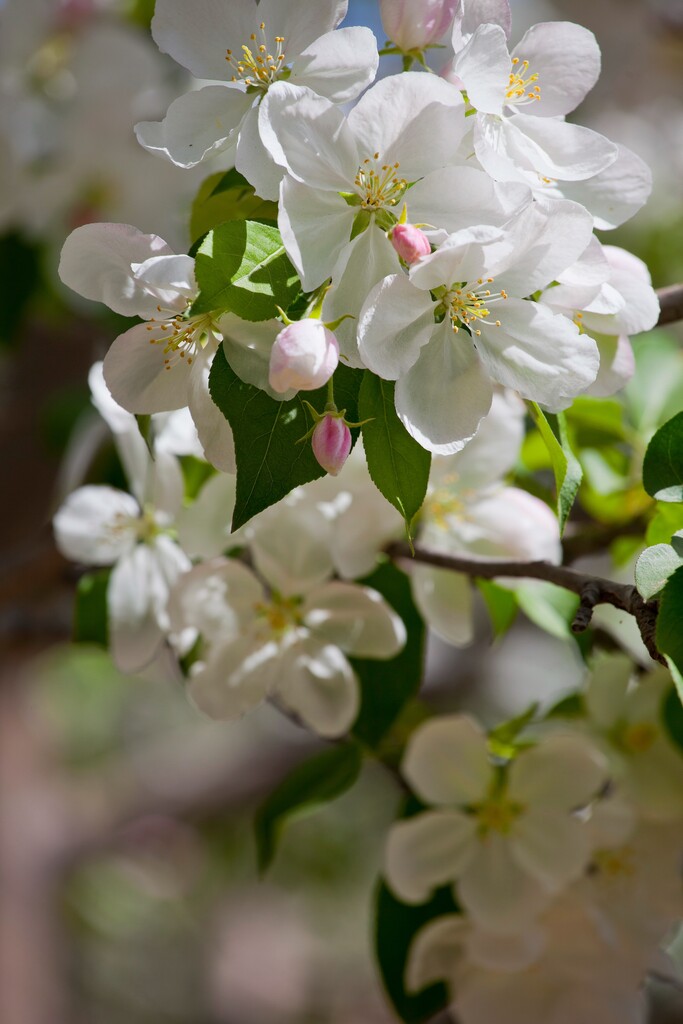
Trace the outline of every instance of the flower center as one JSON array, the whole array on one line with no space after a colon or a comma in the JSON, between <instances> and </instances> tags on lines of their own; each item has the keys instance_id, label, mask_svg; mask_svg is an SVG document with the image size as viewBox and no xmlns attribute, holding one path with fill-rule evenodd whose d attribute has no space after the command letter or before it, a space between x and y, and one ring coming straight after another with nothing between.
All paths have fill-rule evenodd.
<instances>
[{"instance_id":1,"label":"flower center","mask_svg":"<svg viewBox=\"0 0 683 1024\"><path fill-rule=\"evenodd\" d=\"M295 597L285 598L274 595L270 601L259 602L255 606L255 610L258 617L265 621L270 631L279 638L292 629L300 625L302 620L298 610L301 599Z\"/></svg>"},{"instance_id":2,"label":"flower center","mask_svg":"<svg viewBox=\"0 0 683 1024\"><path fill-rule=\"evenodd\" d=\"M541 99L540 85L536 84L540 76L536 73L529 75L529 62L525 60L521 62L516 56L512 61L512 69L510 73L508 87L504 97L508 104L525 105Z\"/></svg>"},{"instance_id":3,"label":"flower center","mask_svg":"<svg viewBox=\"0 0 683 1024\"><path fill-rule=\"evenodd\" d=\"M475 815L478 825L478 831L481 838L485 838L490 832L497 832L504 835L509 834L515 821L523 812L523 805L508 800L503 797L495 797L478 806L475 810Z\"/></svg>"},{"instance_id":4,"label":"flower center","mask_svg":"<svg viewBox=\"0 0 683 1024\"><path fill-rule=\"evenodd\" d=\"M474 287L466 284L452 286L451 290L446 294L443 301L450 316L453 331L457 334L461 326L467 326L475 336L481 335L481 331L476 325L481 322L487 320L492 313L488 307L494 302L508 299L507 291L493 292L486 286L493 283L493 278L484 279L480 277ZM501 327L501 320L494 320L495 327Z\"/></svg>"},{"instance_id":5,"label":"flower center","mask_svg":"<svg viewBox=\"0 0 683 1024\"><path fill-rule=\"evenodd\" d=\"M465 503L457 496L450 491L448 487L443 487L435 490L432 494L427 496L425 504L425 511L430 521L439 527L446 529L448 525L448 519L452 517L463 518L465 510Z\"/></svg>"},{"instance_id":6,"label":"flower center","mask_svg":"<svg viewBox=\"0 0 683 1024\"><path fill-rule=\"evenodd\" d=\"M211 338L218 339L221 335L211 314L203 314L189 318L184 314L176 314L170 317L159 320L152 318L146 329L150 332L149 343L153 345L158 344L163 346L165 370L169 370L181 361L185 361L191 366L197 353L206 346ZM159 313L163 312L163 306L156 306ZM188 299L187 308L192 304Z\"/></svg>"},{"instance_id":7,"label":"flower center","mask_svg":"<svg viewBox=\"0 0 683 1024\"><path fill-rule=\"evenodd\" d=\"M628 846L618 848L598 850L593 854L593 865L599 874L609 879L631 877L636 873L635 856L634 851Z\"/></svg>"},{"instance_id":8,"label":"flower center","mask_svg":"<svg viewBox=\"0 0 683 1024\"><path fill-rule=\"evenodd\" d=\"M627 726L623 731L621 738L621 742L628 752L636 754L648 751L656 741L659 731L654 722L640 722Z\"/></svg>"},{"instance_id":9,"label":"flower center","mask_svg":"<svg viewBox=\"0 0 683 1024\"><path fill-rule=\"evenodd\" d=\"M243 81L245 85L266 91L277 78L284 65L285 59L284 47L285 39L281 35L273 38L274 45L270 46L266 33L265 22L260 22L258 37L254 32L250 37L250 45L242 44L240 56L235 56L231 49L227 49L225 58L233 71L231 82Z\"/></svg>"},{"instance_id":10,"label":"flower center","mask_svg":"<svg viewBox=\"0 0 683 1024\"><path fill-rule=\"evenodd\" d=\"M407 180L398 177L399 161L391 165L385 164L378 168L376 163L379 159L379 153L375 153L372 158L366 158L358 169L354 183L361 197L361 206L363 210L374 211L387 206L396 206L400 201L407 187Z\"/></svg>"}]
</instances>

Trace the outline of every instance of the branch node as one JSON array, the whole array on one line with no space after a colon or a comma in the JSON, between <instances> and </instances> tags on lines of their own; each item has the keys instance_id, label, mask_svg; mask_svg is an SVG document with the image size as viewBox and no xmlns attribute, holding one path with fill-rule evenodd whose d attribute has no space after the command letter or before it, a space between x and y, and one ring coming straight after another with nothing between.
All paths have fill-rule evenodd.
<instances>
[{"instance_id":1,"label":"branch node","mask_svg":"<svg viewBox=\"0 0 683 1024\"><path fill-rule=\"evenodd\" d=\"M601 585L595 580L589 580L583 586L580 593L580 603L571 626L572 632L576 633L580 633L586 630L591 623L595 605L601 602L603 598Z\"/></svg>"}]
</instances>

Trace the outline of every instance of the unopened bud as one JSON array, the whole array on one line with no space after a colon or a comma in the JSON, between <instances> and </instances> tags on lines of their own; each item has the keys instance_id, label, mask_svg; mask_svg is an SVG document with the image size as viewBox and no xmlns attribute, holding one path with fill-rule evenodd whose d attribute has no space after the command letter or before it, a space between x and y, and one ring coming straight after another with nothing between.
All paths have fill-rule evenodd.
<instances>
[{"instance_id":1,"label":"unopened bud","mask_svg":"<svg viewBox=\"0 0 683 1024\"><path fill-rule=\"evenodd\" d=\"M426 46L438 42L447 30L453 20L459 0L380 0L380 8L382 23L388 38L400 49L406 52L414 50L423 50Z\"/></svg>"},{"instance_id":2,"label":"unopened bud","mask_svg":"<svg viewBox=\"0 0 683 1024\"><path fill-rule=\"evenodd\" d=\"M271 352L269 372L269 382L272 389L278 393L284 393L290 390L314 390L325 384L333 374L339 360L339 348L336 336L318 319L311 318L289 324L277 335Z\"/></svg>"},{"instance_id":3,"label":"unopened bud","mask_svg":"<svg viewBox=\"0 0 683 1024\"><path fill-rule=\"evenodd\" d=\"M419 258L431 253L430 243L423 231L411 224L404 224L398 223L392 230L390 237L393 247L404 262L409 265L416 263Z\"/></svg>"},{"instance_id":4,"label":"unopened bud","mask_svg":"<svg viewBox=\"0 0 683 1024\"><path fill-rule=\"evenodd\" d=\"M96 12L95 7L94 0L61 0L58 6L57 19L60 27L67 29L74 29L79 27L83 24L92 19Z\"/></svg>"},{"instance_id":5,"label":"unopened bud","mask_svg":"<svg viewBox=\"0 0 683 1024\"><path fill-rule=\"evenodd\" d=\"M338 475L350 453L352 445L352 439L350 429L341 417L326 414L317 424L313 432L311 440L313 452L318 462L327 473L334 476Z\"/></svg>"}]
</instances>

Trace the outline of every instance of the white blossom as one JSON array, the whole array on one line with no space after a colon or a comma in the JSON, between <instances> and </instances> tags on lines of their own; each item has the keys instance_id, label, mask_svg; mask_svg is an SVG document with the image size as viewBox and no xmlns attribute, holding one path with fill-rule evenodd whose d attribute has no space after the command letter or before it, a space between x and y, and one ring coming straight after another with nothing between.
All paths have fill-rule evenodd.
<instances>
[{"instance_id":1,"label":"white blossom","mask_svg":"<svg viewBox=\"0 0 683 1024\"><path fill-rule=\"evenodd\" d=\"M157 0L151 31L160 49L168 53L196 77L222 83L206 85L173 101L163 122L141 122L136 129L139 142L150 151L160 153L181 167L192 167L214 153L233 159L237 168L264 198L276 198L281 174L259 133L258 108L263 98L277 81L286 76L292 88L306 87L338 104L353 99L374 79L378 62L376 41L369 29L356 27L334 30L346 13L346 0L322 0L313 5L303 0L236 0L218 5L210 0L197 0L190 6L183 0Z\"/></svg>"},{"instance_id":2,"label":"white blossom","mask_svg":"<svg viewBox=\"0 0 683 1024\"><path fill-rule=\"evenodd\" d=\"M431 808L392 826L386 850L385 869L388 882L399 897L410 904L424 902L435 888L454 881L457 901L478 924L493 932L511 932L535 918L556 894L581 875L590 857L590 840L583 823L573 812L593 800L607 776L605 759L588 743L575 735L554 735L521 752L503 769L494 765L488 754L486 736L474 720L464 715L444 716L424 724L412 734L400 770L419 799Z\"/></svg>"}]
</instances>

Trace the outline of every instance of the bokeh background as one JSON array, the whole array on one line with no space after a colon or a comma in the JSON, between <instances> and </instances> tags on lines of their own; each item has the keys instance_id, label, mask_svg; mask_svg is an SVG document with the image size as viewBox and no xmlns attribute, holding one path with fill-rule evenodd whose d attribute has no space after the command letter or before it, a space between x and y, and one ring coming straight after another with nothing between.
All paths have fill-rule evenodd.
<instances>
[{"instance_id":1,"label":"bokeh background","mask_svg":"<svg viewBox=\"0 0 683 1024\"><path fill-rule=\"evenodd\" d=\"M70 230L87 221L122 221L161 235L182 251L187 242L188 204L210 167L185 173L141 151L131 129L136 120L159 118L187 85L182 70L158 52L148 32L154 0L0 0L0 463L2 470L0 553L0 1015L1 1024L386 1024L393 1020L372 967L370 902L380 863L383 836L401 795L379 766L369 765L354 790L313 817L303 818L286 829L275 865L264 881L257 876L252 829L253 810L288 770L316 748L312 740L266 707L236 726L210 724L189 708L173 673L159 663L141 678L121 678L102 647L69 644L77 571L56 554L49 525L51 514L68 491L84 480L120 482L120 471L103 427L89 405L86 372L117 334L117 318L66 293L55 273L61 244ZM537 20L576 20L594 31L603 51L603 76L576 118L633 149L652 166L655 187L649 206L609 239L647 260L656 288L683 280L683 3L679 0L512 0L515 39ZM427 698L443 706L469 706L489 720L516 712L537 696L547 702L579 684L584 668L560 607L555 631L542 631L524 618L494 647L482 623L480 641L462 653L430 644ZM668 379L651 383L665 392L683 379L679 333L674 328L638 342L668 354ZM375 0L351 0L347 24L368 24L384 42ZM657 1021L683 1018L660 1000ZM383 58L382 73L398 70L390 58ZM435 68L447 58L435 50Z\"/></svg>"}]
</instances>

